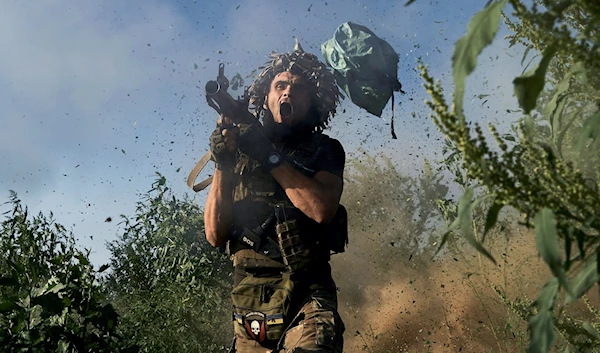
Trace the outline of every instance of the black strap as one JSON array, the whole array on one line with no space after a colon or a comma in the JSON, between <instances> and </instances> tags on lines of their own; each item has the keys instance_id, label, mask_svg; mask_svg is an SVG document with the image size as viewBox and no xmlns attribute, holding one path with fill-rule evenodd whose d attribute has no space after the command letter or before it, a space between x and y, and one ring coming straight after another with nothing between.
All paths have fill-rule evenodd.
<instances>
[{"instance_id":1,"label":"black strap","mask_svg":"<svg viewBox=\"0 0 600 353\"><path fill-rule=\"evenodd\" d=\"M275 215L271 215L268 219L264 221L261 225L252 229L244 228L234 229L231 234L231 237L240 243L241 245L258 253L273 259L278 259L282 257L281 251L278 243L269 236L268 235L268 230L272 228L275 222Z\"/></svg>"}]
</instances>

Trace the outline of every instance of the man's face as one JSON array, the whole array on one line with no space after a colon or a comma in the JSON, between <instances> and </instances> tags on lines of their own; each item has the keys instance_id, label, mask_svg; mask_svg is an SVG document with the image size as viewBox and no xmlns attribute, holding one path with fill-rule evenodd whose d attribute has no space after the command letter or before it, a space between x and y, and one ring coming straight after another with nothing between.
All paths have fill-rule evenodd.
<instances>
[{"instance_id":1,"label":"man's face","mask_svg":"<svg viewBox=\"0 0 600 353\"><path fill-rule=\"evenodd\" d=\"M289 72L283 72L275 76L271 83L270 90L266 99L264 108L269 110L272 113L275 123L284 123L291 127L306 118L310 109L311 105L312 90L310 85L303 76L293 74Z\"/></svg>"}]
</instances>

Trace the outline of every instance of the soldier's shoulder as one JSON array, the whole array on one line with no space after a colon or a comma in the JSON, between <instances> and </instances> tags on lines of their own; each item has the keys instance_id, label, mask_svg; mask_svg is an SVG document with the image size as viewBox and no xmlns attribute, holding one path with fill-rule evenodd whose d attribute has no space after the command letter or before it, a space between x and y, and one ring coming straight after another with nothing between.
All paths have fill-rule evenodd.
<instances>
[{"instance_id":1,"label":"soldier's shoulder","mask_svg":"<svg viewBox=\"0 0 600 353\"><path fill-rule=\"evenodd\" d=\"M315 136L315 140L317 138L319 147L326 148L326 149L339 150L344 151L343 147L340 141L326 134L321 132L322 133L317 133L314 135L321 135L319 136Z\"/></svg>"}]
</instances>

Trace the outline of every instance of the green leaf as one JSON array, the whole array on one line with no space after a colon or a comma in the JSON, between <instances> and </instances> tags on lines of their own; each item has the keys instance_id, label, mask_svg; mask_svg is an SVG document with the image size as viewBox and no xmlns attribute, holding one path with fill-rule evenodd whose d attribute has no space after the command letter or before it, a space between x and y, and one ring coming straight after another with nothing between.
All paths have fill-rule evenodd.
<instances>
[{"instance_id":1,"label":"green leaf","mask_svg":"<svg viewBox=\"0 0 600 353\"><path fill-rule=\"evenodd\" d=\"M5 300L7 301L0 302L0 313L4 313L12 311L20 307L12 300Z\"/></svg>"},{"instance_id":2,"label":"green leaf","mask_svg":"<svg viewBox=\"0 0 600 353\"><path fill-rule=\"evenodd\" d=\"M501 11L505 4L506 0L494 1L487 5L485 9L479 12L473 17L468 25L467 33L457 41L452 58L453 76L455 87L454 101L456 113L461 117L463 113L463 102L466 78L473 72L477 64L477 58L485 47L491 44L499 28L501 16Z\"/></svg>"},{"instance_id":3,"label":"green leaf","mask_svg":"<svg viewBox=\"0 0 600 353\"><path fill-rule=\"evenodd\" d=\"M47 293L43 295L32 299L32 306L39 305L43 308L44 312L44 316L60 314L62 310L65 306L65 304L61 298L55 293Z\"/></svg>"},{"instance_id":4,"label":"green leaf","mask_svg":"<svg viewBox=\"0 0 600 353\"><path fill-rule=\"evenodd\" d=\"M522 71L522 74L526 72L528 67L529 67L535 58L536 58L540 55L534 55L529 61Z\"/></svg>"},{"instance_id":5,"label":"green leaf","mask_svg":"<svg viewBox=\"0 0 600 353\"><path fill-rule=\"evenodd\" d=\"M549 63L556 51L555 47L549 47L544 52L541 61L533 68L529 71L513 80L514 87L514 91L519 103L519 105L527 115L535 108L537 99L544 86L546 71Z\"/></svg>"},{"instance_id":6,"label":"green leaf","mask_svg":"<svg viewBox=\"0 0 600 353\"><path fill-rule=\"evenodd\" d=\"M82 254L78 254L77 257L79 261L80 264L84 265L88 265L90 264L88 259Z\"/></svg>"},{"instance_id":7,"label":"green leaf","mask_svg":"<svg viewBox=\"0 0 600 353\"><path fill-rule=\"evenodd\" d=\"M56 283L48 288L47 292L50 293L57 293L63 289L67 287L65 284L60 283Z\"/></svg>"},{"instance_id":8,"label":"green leaf","mask_svg":"<svg viewBox=\"0 0 600 353\"><path fill-rule=\"evenodd\" d=\"M561 139L561 135L560 130L566 130L566 126L563 127L562 121L565 104L569 101L566 99L568 95L563 95L559 100L558 105L549 117L551 130L553 138L555 145Z\"/></svg>"},{"instance_id":9,"label":"green leaf","mask_svg":"<svg viewBox=\"0 0 600 353\"><path fill-rule=\"evenodd\" d=\"M585 122L578 139L576 148L578 152L581 152L583 148L591 137L592 143L593 143L599 140L600 134L600 109L595 114L588 118Z\"/></svg>"},{"instance_id":10,"label":"green leaf","mask_svg":"<svg viewBox=\"0 0 600 353\"><path fill-rule=\"evenodd\" d=\"M536 299L535 304L539 311L552 311L555 305L556 301L558 297L559 286L559 282L557 278L553 277L546 283L538 295Z\"/></svg>"},{"instance_id":11,"label":"green leaf","mask_svg":"<svg viewBox=\"0 0 600 353\"><path fill-rule=\"evenodd\" d=\"M553 277L550 281L548 281L538 296L536 300L535 304L538 309L538 314L530 318L529 322L530 340L530 344L528 349L528 353L548 353L556 337L556 333L554 327L553 309L558 296L559 286L557 278Z\"/></svg>"},{"instance_id":12,"label":"green leaf","mask_svg":"<svg viewBox=\"0 0 600 353\"><path fill-rule=\"evenodd\" d=\"M448 238L451 232L456 229L460 226L460 219L458 216L451 224L446 231L442 236L440 243L435 253L436 256L443 247L447 241ZM464 194L461 200L462 201L465 196ZM470 203L470 198L469 201ZM460 204L460 200L459 203Z\"/></svg>"},{"instance_id":13,"label":"green leaf","mask_svg":"<svg viewBox=\"0 0 600 353\"><path fill-rule=\"evenodd\" d=\"M474 192L473 188L469 187L459 201L458 208L458 219L461 231L469 243L479 252L488 258L493 262L496 263L495 259L492 256L476 239L472 227L472 215L473 205L478 202L481 202L483 198L478 198L475 202L471 202ZM485 197L490 195L486 195Z\"/></svg>"},{"instance_id":14,"label":"green leaf","mask_svg":"<svg viewBox=\"0 0 600 353\"><path fill-rule=\"evenodd\" d=\"M485 238L485 237L490 229L496 224L498 217L498 215L500 211L504 206L503 204L498 204L494 203L490 208L487 213L486 217L486 221L484 231L483 237Z\"/></svg>"},{"instance_id":15,"label":"green leaf","mask_svg":"<svg viewBox=\"0 0 600 353\"><path fill-rule=\"evenodd\" d=\"M557 101L561 95L569 89L570 85L571 74L569 72L565 77L556 87L553 95L551 99L546 108L545 116L552 116L556 109L557 105Z\"/></svg>"},{"instance_id":16,"label":"green leaf","mask_svg":"<svg viewBox=\"0 0 600 353\"><path fill-rule=\"evenodd\" d=\"M569 281L572 294L567 293L565 300L565 304L568 304L577 300L584 294L596 283L600 280L600 277L598 273L598 260L596 256L590 256L585 263L578 273L574 278Z\"/></svg>"},{"instance_id":17,"label":"green leaf","mask_svg":"<svg viewBox=\"0 0 600 353\"><path fill-rule=\"evenodd\" d=\"M58 342L58 345L56 351L60 353L64 353L68 352L69 344L69 343L62 339Z\"/></svg>"},{"instance_id":18,"label":"green leaf","mask_svg":"<svg viewBox=\"0 0 600 353\"><path fill-rule=\"evenodd\" d=\"M535 123L530 115L526 115L523 122L523 127L524 133L530 140L535 133Z\"/></svg>"},{"instance_id":19,"label":"green leaf","mask_svg":"<svg viewBox=\"0 0 600 353\"><path fill-rule=\"evenodd\" d=\"M103 272L110 267L110 265L108 264L104 264L99 268L100 269L96 272L101 273Z\"/></svg>"},{"instance_id":20,"label":"green leaf","mask_svg":"<svg viewBox=\"0 0 600 353\"><path fill-rule=\"evenodd\" d=\"M579 82L582 86L587 86L588 83L586 70L584 65L582 62L578 62L573 65L572 72L575 77Z\"/></svg>"},{"instance_id":21,"label":"green leaf","mask_svg":"<svg viewBox=\"0 0 600 353\"><path fill-rule=\"evenodd\" d=\"M551 270L553 274L557 277L560 283L568 293L570 291L566 276L560 255L558 235L556 229L556 221L552 210L545 208L536 214L534 221L536 240L536 245L539 253Z\"/></svg>"},{"instance_id":22,"label":"green leaf","mask_svg":"<svg viewBox=\"0 0 600 353\"><path fill-rule=\"evenodd\" d=\"M442 236L438 247L436 250L434 255L437 255L439 252L443 247L447 241L448 238L452 230L447 230Z\"/></svg>"},{"instance_id":23,"label":"green leaf","mask_svg":"<svg viewBox=\"0 0 600 353\"><path fill-rule=\"evenodd\" d=\"M600 341L600 335L597 331L590 323L586 322L585 321L582 325L582 329L583 327L584 329L598 340Z\"/></svg>"},{"instance_id":24,"label":"green leaf","mask_svg":"<svg viewBox=\"0 0 600 353\"><path fill-rule=\"evenodd\" d=\"M531 46L527 46L527 47L523 55L523 57L520 64L522 66L524 62L525 61L528 54L531 49Z\"/></svg>"}]
</instances>

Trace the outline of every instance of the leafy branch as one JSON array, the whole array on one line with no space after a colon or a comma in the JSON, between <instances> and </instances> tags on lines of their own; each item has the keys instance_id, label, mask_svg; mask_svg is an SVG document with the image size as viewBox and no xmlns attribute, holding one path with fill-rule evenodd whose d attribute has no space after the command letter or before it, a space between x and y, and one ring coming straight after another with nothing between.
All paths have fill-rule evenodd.
<instances>
[{"instance_id":1,"label":"leafy branch","mask_svg":"<svg viewBox=\"0 0 600 353\"><path fill-rule=\"evenodd\" d=\"M509 148L506 137L502 138L493 125L488 125L498 148L490 148L479 124L469 125L463 115L462 103L466 78L475 68L478 55L495 37L506 1L493 1L472 18L466 34L456 44L453 59L453 76L456 86L453 106L449 107L443 95L440 82L434 82L423 63L418 63L425 88L432 99L426 103L434 113L430 116L437 127L462 155L462 166L468 179L473 179L486 188L488 194L474 198L473 188L467 188L458 205L458 216L444 236L443 243L451 230L458 228L468 241L482 254L494 259L473 235L471 225L471 210L485 198L490 198L494 201L487 214L486 229L494 224L501 209L509 205L524 215L524 225L536 228L536 243L538 250L554 275L541 292L535 302L538 313L530 317L530 352L548 352L555 340L554 311L560 289L564 288L567 294L567 303L575 300L589 290L598 279L596 255L600 254L600 198L597 181L590 183L573 163L559 157L551 146L534 138L535 128L534 120L529 114L536 108L539 95L544 89L546 75L551 63L566 60L569 66L578 64L593 72L600 72L600 53L595 42L591 41L589 35L596 32L586 29L576 38L562 21L573 5L596 15L588 17L597 23L600 4L583 1L542 1L545 11L539 12L537 1L530 11L517 0L508 0L515 9L515 16L524 24L515 40L522 42L525 36L544 50L541 61L532 69L514 80L515 94L526 115L519 125L519 141ZM600 111L584 121L578 144L580 151L589 139L595 144L600 138ZM559 98L569 87L558 87L548 110L553 111L560 105ZM579 250L579 256L571 256L571 246L576 243ZM564 241L565 260L560 256L560 239ZM568 274L575 277L568 281Z\"/></svg>"}]
</instances>

